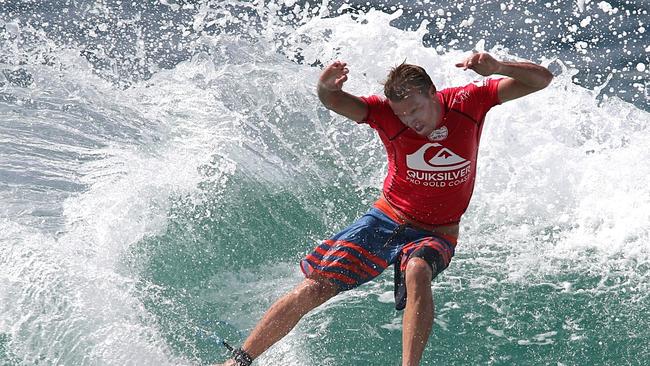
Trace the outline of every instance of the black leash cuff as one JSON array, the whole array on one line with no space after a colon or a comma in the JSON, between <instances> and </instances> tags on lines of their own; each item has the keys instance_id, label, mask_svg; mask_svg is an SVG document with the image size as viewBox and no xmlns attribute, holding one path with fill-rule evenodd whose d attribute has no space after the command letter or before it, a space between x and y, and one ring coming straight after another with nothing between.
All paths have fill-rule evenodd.
<instances>
[{"instance_id":1,"label":"black leash cuff","mask_svg":"<svg viewBox=\"0 0 650 366\"><path fill-rule=\"evenodd\" d=\"M238 366L249 366L253 363L253 358L246 352L241 348L238 348L233 350L233 358L235 362L236 362Z\"/></svg>"},{"instance_id":2,"label":"black leash cuff","mask_svg":"<svg viewBox=\"0 0 650 366\"><path fill-rule=\"evenodd\" d=\"M246 352L241 348L234 348L224 341L222 341L223 345L230 351L231 351L233 356L233 360L236 362L237 366L249 366L253 363L253 358Z\"/></svg>"}]
</instances>

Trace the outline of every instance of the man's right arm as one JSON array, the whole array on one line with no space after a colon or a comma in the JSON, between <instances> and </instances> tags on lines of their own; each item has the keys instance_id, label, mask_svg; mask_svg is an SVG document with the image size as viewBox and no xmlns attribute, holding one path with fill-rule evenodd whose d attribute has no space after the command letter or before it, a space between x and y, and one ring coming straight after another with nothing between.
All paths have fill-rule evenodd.
<instances>
[{"instance_id":1,"label":"man's right arm","mask_svg":"<svg viewBox=\"0 0 650 366\"><path fill-rule=\"evenodd\" d=\"M341 90L332 91L324 88L319 83L318 88L318 97L325 107L356 122L361 122L366 118L368 111L367 104L360 98Z\"/></svg>"},{"instance_id":2,"label":"man's right arm","mask_svg":"<svg viewBox=\"0 0 650 366\"><path fill-rule=\"evenodd\" d=\"M347 74L349 71L346 67L346 63L336 61L324 69L318 81L317 90L318 97L325 107L356 122L361 122L367 117L368 111L368 106L362 99L346 92L342 90L343 83L347 80Z\"/></svg>"}]
</instances>

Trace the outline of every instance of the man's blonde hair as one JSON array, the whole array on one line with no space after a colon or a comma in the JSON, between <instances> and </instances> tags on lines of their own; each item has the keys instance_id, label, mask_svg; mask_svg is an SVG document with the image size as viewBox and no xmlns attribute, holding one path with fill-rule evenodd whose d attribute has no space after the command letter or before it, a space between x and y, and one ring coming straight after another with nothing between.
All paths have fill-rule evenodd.
<instances>
[{"instance_id":1,"label":"man's blonde hair","mask_svg":"<svg viewBox=\"0 0 650 366\"><path fill-rule=\"evenodd\" d=\"M420 66L404 63L390 69L387 79L384 83L384 93L387 98L395 103L403 100L408 96L413 88L422 94L428 93L431 87L435 88L431 79L424 69Z\"/></svg>"}]
</instances>

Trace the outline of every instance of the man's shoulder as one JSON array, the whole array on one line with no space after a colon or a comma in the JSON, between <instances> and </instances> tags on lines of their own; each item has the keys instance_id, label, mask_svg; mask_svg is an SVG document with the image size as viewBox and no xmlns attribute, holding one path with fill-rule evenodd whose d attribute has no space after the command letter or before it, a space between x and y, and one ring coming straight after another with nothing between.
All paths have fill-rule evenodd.
<instances>
[{"instance_id":1,"label":"man's shoulder","mask_svg":"<svg viewBox=\"0 0 650 366\"><path fill-rule=\"evenodd\" d=\"M393 113L388 100L386 97L375 94L367 96L360 97L367 105L370 111L371 115L375 114L376 115L383 115L385 114L392 115Z\"/></svg>"},{"instance_id":2,"label":"man's shoulder","mask_svg":"<svg viewBox=\"0 0 650 366\"><path fill-rule=\"evenodd\" d=\"M479 79L473 80L468 83L442 89L440 92L447 95L451 95L461 93L474 93L478 92L483 88L488 88L491 86L495 79L491 78L487 78L483 79Z\"/></svg>"},{"instance_id":3,"label":"man's shoulder","mask_svg":"<svg viewBox=\"0 0 650 366\"><path fill-rule=\"evenodd\" d=\"M376 129L378 128L390 132L397 128L403 127L401 123L391 108L388 100L386 97L378 95L362 96L361 99L367 104L369 113L365 121L370 124L370 126Z\"/></svg>"},{"instance_id":4,"label":"man's shoulder","mask_svg":"<svg viewBox=\"0 0 650 366\"><path fill-rule=\"evenodd\" d=\"M460 109L471 108L488 103L493 103L496 96L496 87L500 79L494 78L484 78L486 79L474 80L464 85L448 88L441 90L445 103L449 108Z\"/></svg>"},{"instance_id":5,"label":"man's shoulder","mask_svg":"<svg viewBox=\"0 0 650 366\"><path fill-rule=\"evenodd\" d=\"M376 105L388 105L388 99L384 97L377 94L373 94L366 96L362 96L361 99L367 104L371 106Z\"/></svg>"}]
</instances>

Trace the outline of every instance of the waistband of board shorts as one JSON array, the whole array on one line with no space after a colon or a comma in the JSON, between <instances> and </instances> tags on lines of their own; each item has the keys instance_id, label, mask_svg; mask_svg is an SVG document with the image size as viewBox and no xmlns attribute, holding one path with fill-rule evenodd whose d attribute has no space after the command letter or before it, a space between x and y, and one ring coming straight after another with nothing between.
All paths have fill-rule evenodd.
<instances>
[{"instance_id":1,"label":"waistband of board shorts","mask_svg":"<svg viewBox=\"0 0 650 366\"><path fill-rule=\"evenodd\" d=\"M458 223L454 223L442 225L433 225L424 223L408 217L398 210L394 208L382 194L378 200L372 205L398 224L408 226L423 231L431 232L435 236L441 237L449 242L454 246L456 246L458 239L456 235L440 232L440 229L453 225L457 225Z\"/></svg>"}]
</instances>

